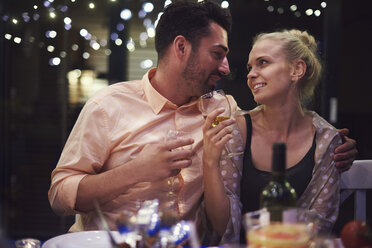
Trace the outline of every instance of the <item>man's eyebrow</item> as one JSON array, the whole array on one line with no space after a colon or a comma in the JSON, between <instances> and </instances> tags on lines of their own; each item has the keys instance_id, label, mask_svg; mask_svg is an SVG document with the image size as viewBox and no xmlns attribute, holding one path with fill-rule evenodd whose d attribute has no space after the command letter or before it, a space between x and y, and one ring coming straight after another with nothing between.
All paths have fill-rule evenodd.
<instances>
[{"instance_id":1,"label":"man's eyebrow","mask_svg":"<svg viewBox=\"0 0 372 248\"><path fill-rule=\"evenodd\" d=\"M216 47L218 47L222 49L226 52L229 52L229 50L226 46L222 45L216 45Z\"/></svg>"}]
</instances>

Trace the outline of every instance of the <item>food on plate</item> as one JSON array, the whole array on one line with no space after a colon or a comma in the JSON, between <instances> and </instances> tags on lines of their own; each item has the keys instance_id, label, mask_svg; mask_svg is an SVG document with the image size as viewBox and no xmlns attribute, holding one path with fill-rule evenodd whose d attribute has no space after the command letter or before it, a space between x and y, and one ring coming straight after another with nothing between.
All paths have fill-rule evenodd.
<instances>
[{"instance_id":1,"label":"food on plate","mask_svg":"<svg viewBox=\"0 0 372 248\"><path fill-rule=\"evenodd\" d=\"M248 231L247 237L249 248L287 248L304 248L309 246L310 236L311 236L310 232L308 228L305 224L295 223L272 223L270 225Z\"/></svg>"}]
</instances>

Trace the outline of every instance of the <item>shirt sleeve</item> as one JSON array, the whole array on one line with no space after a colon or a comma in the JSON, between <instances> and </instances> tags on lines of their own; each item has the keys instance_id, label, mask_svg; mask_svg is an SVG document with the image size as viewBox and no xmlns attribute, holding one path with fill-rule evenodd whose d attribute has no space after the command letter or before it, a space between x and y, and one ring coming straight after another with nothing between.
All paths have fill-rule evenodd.
<instances>
[{"instance_id":1,"label":"shirt sleeve","mask_svg":"<svg viewBox=\"0 0 372 248\"><path fill-rule=\"evenodd\" d=\"M88 101L82 110L73 128L62 152L56 168L52 171L51 184L48 194L49 201L53 210L58 214L63 215L72 215L78 213L74 210L77 194L78 186L80 182L86 175L98 173L101 169L104 162L107 158L109 153L109 133L107 123L107 116L104 110L96 103L92 101Z\"/></svg>"},{"instance_id":2,"label":"shirt sleeve","mask_svg":"<svg viewBox=\"0 0 372 248\"><path fill-rule=\"evenodd\" d=\"M320 218L318 227L318 231L325 233L330 232L337 218L339 207L339 185L340 175L336 168L333 158L335 148L342 143L339 135L336 135L332 140L321 157L317 158L313 175L308 187L300 199L298 204L300 207L307 208L316 212ZM321 150L323 144L322 139L317 145Z\"/></svg>"},{"instance_id":3,"label":"shirt sleeve","mask_svg":"<svg viewBox=\"0 0 372 248\"><path fill-rule=\"evenodd\" d=\"M238 155L231 158L225 158L221 159L220 164L220 170L225 188L227 197L229 198L230 206L230 218L224 234L221 239L220 244L234 243L239 242L239 238L241 225L241 213L240 190L240 182L242 174L243 159L243 155ZM232 132L233 136L229 147L231 147L232 151L240 151L244 150L242 137L237 125L234 125L234 128Z\"/></svg>"}]
</instances>

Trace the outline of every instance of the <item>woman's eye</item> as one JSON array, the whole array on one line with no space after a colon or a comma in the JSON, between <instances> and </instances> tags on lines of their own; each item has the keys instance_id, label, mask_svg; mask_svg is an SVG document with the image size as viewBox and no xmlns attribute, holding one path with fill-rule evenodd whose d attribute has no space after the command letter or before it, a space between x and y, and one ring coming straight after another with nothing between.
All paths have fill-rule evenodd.
<instances>
[{"instance_id":1,"label":"woman's eye","mask_svg":"<svg viewBox=\"0 0 372 248\"><path fill-rule=\"evenodd\" d=\"M263 65L268 63L268 61L263 59L259 61L260 65Z\"/></svg>"}]
</instances>

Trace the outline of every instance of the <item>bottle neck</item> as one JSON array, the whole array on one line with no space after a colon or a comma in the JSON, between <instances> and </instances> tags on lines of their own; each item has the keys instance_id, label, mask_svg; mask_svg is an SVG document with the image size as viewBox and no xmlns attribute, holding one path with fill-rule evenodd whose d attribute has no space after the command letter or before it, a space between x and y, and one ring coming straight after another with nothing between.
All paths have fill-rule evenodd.
<instances>
[{"instance_id":1,"label":"bottle neck","mask_svg":"<svg viewBox=\"0 0 372 248\"><path fill-rule=\"evenodd\" d=\"M286 159L286 147L284 143L275 143L273 146L272 166L272 179L276 181L284 181L285 179Z\"/></svg>"},{"instance_id":2,"label":"bottle neck","mask_svg":"<svg viewBox=\"0 0 372 248\"><path fill-rule=\"evenodd\" d=\"M286 164L286 148L284 143L275 143L273 147L272 166L272 171L283 172L285 172Z\"/></svg>"}]
</instances>

